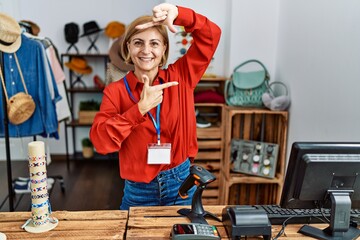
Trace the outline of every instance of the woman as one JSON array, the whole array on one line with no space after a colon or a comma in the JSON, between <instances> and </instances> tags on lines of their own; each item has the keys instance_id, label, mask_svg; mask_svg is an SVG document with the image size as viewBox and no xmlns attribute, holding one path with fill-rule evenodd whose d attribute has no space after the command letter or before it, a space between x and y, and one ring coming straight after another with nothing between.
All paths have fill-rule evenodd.
<instances>
[{"instance_id":1,"label":"woman","mask_svg":"<svg viewBox=\"0 0 360 240\"><path fill-rule=\"evenodd\" d=\"M110 84L105 88L100 110L94 120L90 133L90 137L97 151L103 154L119 151L120 175L125 181L124 195L120 209L125 210L132 206L176 205L190 205L195 188L189 190L189 198L185 199L178 198L178 189L189 174L190 162L194 160L198 150L196 130L196 122L193 97L195 87L200 80L212 58L220 39L221 31L219 27L208 19L190 9L164 3L153 8L153 16L145 16L137 18L127 28L121 48L123 58L129 63L135 65L135 70L130 72L121 80ZM193 41L187 53L166 69L161 68L165 66L169 53L169 43L166 26L173 33L177 31L173 24L183 26L186 32L191 33Z\"/></svg>"}]
</instances>

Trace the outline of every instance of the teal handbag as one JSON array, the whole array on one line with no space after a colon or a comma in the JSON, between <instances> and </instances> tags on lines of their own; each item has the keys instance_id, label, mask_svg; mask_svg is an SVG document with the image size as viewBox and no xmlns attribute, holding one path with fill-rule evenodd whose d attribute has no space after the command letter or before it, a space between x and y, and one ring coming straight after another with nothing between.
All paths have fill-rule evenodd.
<instances>
[{"instance_id":1,"label":"teal handbag","mask_svg":"<svg viewBox=\"0 0 360 240\"><path fill-rule=\"evenodd\" d=\"M268 88L268 83L270 78L268 72L266 68L260 61L256 60L249 60L244 62L235 68L231 77L231 79L225 82L224 95L226 102L229 106L254 107L262 107L263 105L262 96ZM256 63L260 65L262 69L255 71L250 71L246 72L238 71L239 69L249 63Z\"/></svg>"}]
</instances>

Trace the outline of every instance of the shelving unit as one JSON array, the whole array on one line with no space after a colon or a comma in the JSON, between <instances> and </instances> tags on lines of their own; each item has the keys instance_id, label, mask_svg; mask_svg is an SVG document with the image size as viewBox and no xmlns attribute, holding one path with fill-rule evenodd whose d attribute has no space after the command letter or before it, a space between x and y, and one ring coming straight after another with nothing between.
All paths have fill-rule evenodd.
<instances>
[{"instance_id":1,"label":"shelving unit","mask_svg":"<svg viewBox=\"0 0 360 240\"><path fill-rule=\"evenodd\" d=\"M224 158L221 165L221 171L219 187L220 191L220 195L219 204L239 204L243 205L262 204L274 204L279 203L283 185L286 162L287 130L288 131L288 111L273 111L265 109L255 108L237 108L226 106L224 107L225 117L224 125L226 126L225 130L224 145ZM258 141L277 144L279 145L278 159L276 166L275 177L272 179L231 172L231 141L233 138Z\"/></svg>"},{"instance_id":2,"label":"shelving unit","mask_svg":"<svg viewBox=\"0 0 360 240\"><path fill-rule=\"evenodd\" d=\"M65 87L68 95L71 112L71 117L70 121L65 121L65 129L66 149L67 161L74 160L78 160L83 159L81 152L76 148L76 143L82 141L77 138L77 128L90 128L92 124L86 124L80 123L76 113L78 108L76 101L77 97L81 94L87 98L91 98L85 95L88 94L99 94L101 97L102 89L100 89L91 84L85 87L81 86L73 86L74 81L76 81L76 75L72 70L68 69L69 74L69 86ZM109 62L109 58L107 54L61 54L61 62L64 67L64 61L70 61L74 57L80 57L86 59L89 63L89 65L96 64L96 66L91 66L93 67L93 71L90 76L98 75L105 79L106 69L107 63ZM71 128L72 138L73 152L70 156L69 149L69 143L68 128ZM95 154L94 158L103 158L105 157ZM102 61L103 65L98 63ZM88 79L88 76L82 76Z\"/></svg>"},{"instance_id":3,"label":"shelving unit","mask_svg":"<svg viewBox=\"0 0 360 240\"><path fill-rule=\"evenodd\" d=\"M199 110L200 114L202 113L207 120L212 123L211 127L205 128L197 128L198 145L199 149L198 153L195 159L195 164L200 165L215 175L217 179L206 187L203 193L203 205L215 205L219 203L219 183L221 162L223 158L224 132L224 108L225 104L219 103L196 103L195 108ZM210 89L212 89L223 95L223 89L226 78L220 77L215 78L202 78L194 92L203 91Z\"/></svg>"}]
</instances>

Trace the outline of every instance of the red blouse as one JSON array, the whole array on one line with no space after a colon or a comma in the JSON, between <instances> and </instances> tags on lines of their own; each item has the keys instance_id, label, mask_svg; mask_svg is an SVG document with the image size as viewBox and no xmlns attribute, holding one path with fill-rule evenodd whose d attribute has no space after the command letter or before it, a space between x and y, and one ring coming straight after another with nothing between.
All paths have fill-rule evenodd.
<instances>
[{"instance_id":1,"label":"red blouse","mask_svg":"<svg viewBox=\"0 0 360 240\"><path fill-rule=\"evenodd\" d=\"M151 119L148 114L143 115L139 112L137 104L133 102L126 89L123 79L110 84L105 88L100 110L97 114L90 130L90 138L98 153L104 154L119 151L120 174L123 179L127 179L132 181L148 183L154 179L160 171L173 168L185 161L188 157L193 160L198 151L194 98L194 90L208 66L220 40L221 30L218 26L205 17L188 8L178 7L179 14L173 24L184 26L186 31L192 34L193 42L186 54L174 63L169 65L167 69L159 69L158 77L154 80L153 85L159 84L159 78L163 82L179 81L179 85L164 89L160 115L161 143L171 143L171 164L147 165L147 144L157 142L156 130ZM132 93L139 100L143 85L136 77L133 72L128 72L126 78ZM156 118L156 107L149 112Z\"/></svg>"}]
</instances>

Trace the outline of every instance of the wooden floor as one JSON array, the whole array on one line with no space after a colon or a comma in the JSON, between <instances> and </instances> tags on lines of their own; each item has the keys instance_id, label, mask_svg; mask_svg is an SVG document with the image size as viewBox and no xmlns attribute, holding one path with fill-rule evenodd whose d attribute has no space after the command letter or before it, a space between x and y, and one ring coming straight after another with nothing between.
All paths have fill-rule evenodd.
<instances>
[{"instance_id":1,"label":"wooden floor","mask_svg":"<svg viewBox=\"0 0 360 240\"><path fill-rule=\"evenodd\" d=\"M53 211L60 210L67 210L71 211L84 210L108 210L119 209L123 192L123 181L119 175L119 171L118 160L83 160L71 161L70 166L70 170L67 169L67 165L65 160L53 160L47 168L48 179L52 176L62 176L65 184L65 192L61 192L60 182L56 181L53 187L50 197L51 206ZM0 205L6 199L8 194L7 173L7 168L6 161L0 161ZM12 161L12 178L23 177L29 176L29 170L27 166L27 161ZM28 211L31 203L30 194L15 194L15 211ZM0 211L4 212L9 211L9 204L8 199L3 205Z\"/></svg>"}]
</instances>

